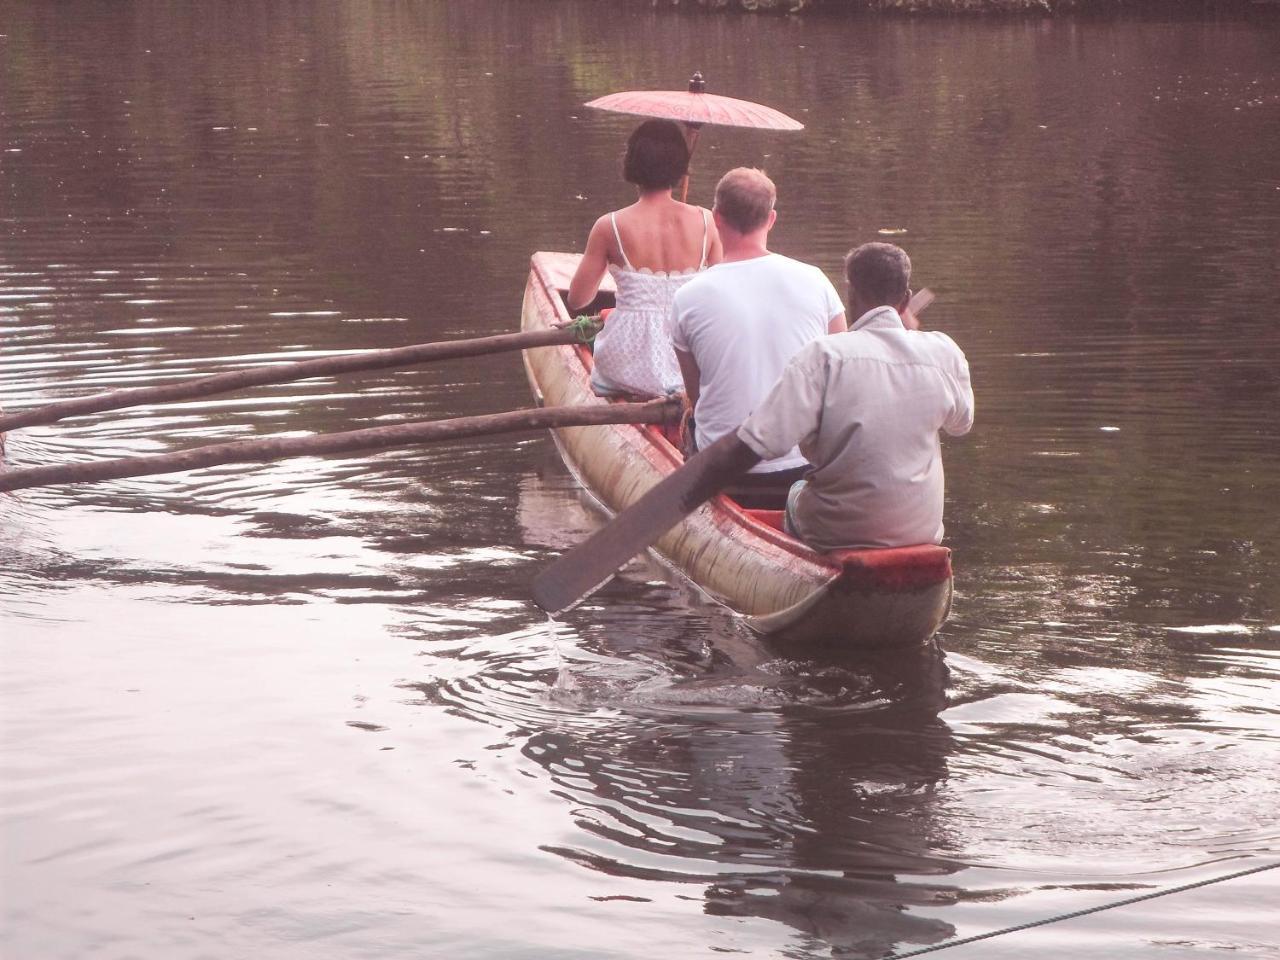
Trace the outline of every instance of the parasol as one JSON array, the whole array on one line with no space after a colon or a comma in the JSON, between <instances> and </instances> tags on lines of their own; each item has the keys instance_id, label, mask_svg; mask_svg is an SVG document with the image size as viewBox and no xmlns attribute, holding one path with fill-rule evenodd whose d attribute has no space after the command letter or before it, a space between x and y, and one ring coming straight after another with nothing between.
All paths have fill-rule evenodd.
<instances>
[{"instance_id":1,"label":"parasol","mask_svg":"<svg viewBox=\"0 0 1280 960\"><path fill-rule=\"evenodd\" d=\"M706 93L706 83L700 72L694 72L687 91L627 91L607 95L585 103L587 107L614 112L679 121L686 126L686 137L691 155L696 145L702 125L716 125L787 131L802 130L802 124L778 110L746 100ZM682 200L687 195L688 179L686 175L681 194Z\"/></svg>"},{"instance_id":2,"label":"parasol","mask_svg":"<svg viewBox=\"0 0 1280 960\"><path fill-rule=\"evenodd\" d=\"M700 73L694 73L687 91L628 91L606 95L586 103L587 107L614 112L676 120L696 127L705 124L789 131L802 130L802 124L778 110L746 100L705 93L706 84Z\"/></svg>"}]
</instances>

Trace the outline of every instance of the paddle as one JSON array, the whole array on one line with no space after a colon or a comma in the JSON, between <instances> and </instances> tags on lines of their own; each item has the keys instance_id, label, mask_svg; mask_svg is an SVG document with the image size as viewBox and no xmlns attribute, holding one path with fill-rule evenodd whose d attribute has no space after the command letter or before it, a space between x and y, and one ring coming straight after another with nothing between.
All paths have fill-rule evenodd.
<instances>
[{"instance_id":1,"label":"paddle","mask_svg":"<svg viewBox=\"0 0 1280 960\"><path fill-rule=\"evenodd\" d=\"M546 612L556 615L570 609L605 583L630 559L652 545L677 523L762 459L736 436L736 431L732 431L697 453L585 541L562 556L535 578L532 589L533 599Z\"/></svg>"}]
</instances>

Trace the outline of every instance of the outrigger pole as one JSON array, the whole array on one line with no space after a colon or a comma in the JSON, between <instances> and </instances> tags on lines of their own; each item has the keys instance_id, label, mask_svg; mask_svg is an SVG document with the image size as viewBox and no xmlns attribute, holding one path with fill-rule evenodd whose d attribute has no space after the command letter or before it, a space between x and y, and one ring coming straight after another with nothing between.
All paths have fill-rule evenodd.
<instances>
[{"instance_id":1,"label":"outrigger pole","mask_svg":"<svg viewBox=\"0 0 1280 960\"><path fill-rule=\"evenodd\" d=\"M276 437L209 445L173 453L72 464L64 464L0 471L0 492L31 487L76 484L149 475L182 472L230 463L264 462L291 457L341 454L544 429L630 423L673 424L679 421L681 405L678 399L663 399L640 403L615 403L536 408L436 421L423 421L300 437Z\"/></svg>"},{"instance_id":2,"label":"outrigger pole","mask_svg":"<svg viewBox=\"0 0 1280 960\"><path fill-rule=\"evenodd\" d=\"M483 355L546 346L585 342L599 330L598 317L588 317L553 329L429 343L309 360L265 364L249 369L211 375L160 386L126 389L64 401L22 413L0 416L0 436L6 431L28 426L49 424L66 418L87 415L126 407L164 403L214 395L266 384Z\"/></svg>"},{"instance_id":3,"label":"outrigger pole","mask_svg":"<svg viewBox=\"0 0 1280 960\"><path fill-rule=\"evenodd\" d=\"M673 424L679 421L682 407L677 399L662 399L645 402L594 404L529 409L435 421L423 421L298 437L274 437L209 445L173 453L0 471L0 492L39 486L65 485L194 470L230 463L263 462L298 456L323 456L536 430L614 424ZM585 342L600 329L599 317L581 317L575 322L551 329L462 340L436 342L313 360L278 363L192 379L162 386L121 390L56 403L27 412L0 417L0 441L3 431L126 407L155 404L208 396L265 384L533 348Z\"/></svg>"}]
</instances>

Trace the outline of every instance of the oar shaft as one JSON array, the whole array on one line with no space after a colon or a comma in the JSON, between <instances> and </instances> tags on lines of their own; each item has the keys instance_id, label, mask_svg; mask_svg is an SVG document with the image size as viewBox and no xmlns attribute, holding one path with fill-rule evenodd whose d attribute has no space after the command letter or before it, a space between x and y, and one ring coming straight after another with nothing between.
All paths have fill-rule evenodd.
<instances>
[{"instance_id":1,"label":"oar shaft","mask_svg":"<svg viewBox=\"0 0 1280 960\"><path fill-rule=\"evenodd\" d=\"M628 423L650 423L677 422L681 409L678 400L657 400L644 403L623 403L539 408L437 421L425 421L294 438L269 438L209 445L175 453L74 464L0 471L0 492L32 487L86 483L130 477L188 471L227 463L268 461L290 457L339 454L542 429Z\"/></svg>"},{"instance_id":2,"label":"oar shaft","mask_svg":"<svg viewBox=\"0 0 1280 960\"><path fill-rule=\"evenodd\" d=\"M414 345L311 360L277 363L196 378L160 386L125 389L56 403L29 411L0 417L0 433L17 428L51 423L62 419L132 406L157 404L214 395L266 384L467 357L576 342L582 334L578 327L568 327Z\"/></svg>"}]
</instances>

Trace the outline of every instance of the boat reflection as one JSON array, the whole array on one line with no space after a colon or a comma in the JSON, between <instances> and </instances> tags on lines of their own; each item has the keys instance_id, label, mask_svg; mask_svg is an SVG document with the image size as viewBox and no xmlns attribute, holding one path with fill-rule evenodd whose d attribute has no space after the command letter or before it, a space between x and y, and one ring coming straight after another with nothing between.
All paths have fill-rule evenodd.
<instances>
[{"instance_id":1,"label":"boat reflection","mask_svg":"<svg viewBox=\"0 0 1280 960\"><path fill-rule=\"evenodd\" d=\"M780 849L789 863L767 873L725 877L706 887L705 910L712 914L766 918L791 926L812 941L815 954L875 958L885 956L900 944L933 944L954 935L954 926L927 914L956 900L956 888L938 880L963 868L935 852L948 846L935 813L935 790L947 777L946 757L951 743L945 724L917 706L903 711L892 705L843 717L781 720L779 732L786 740L779 752L788 776L781 788L791 791L799 830L789 833ZM930 682L946 677L940 653L934 663L925 664ZM888 683L902 683L901 674Z\"/></svg>"},{"instance_id":2,"label":"boat reflection","mask_svg":"<svg viewBox=\"0 0 1280 960\"><path fill-rule=\"evenodd\" d=\"M526 473L519 478L517 516L523 539L529 545L565 551L583 541L604 522L604 513L589 508L584 501L586 494L564 467L552 445L548 444L535 473Z\"/></svg>"},{"instance_id":3,"label":"boat reflection","mask_svg":"<svg viewBox=\"0 0 1280 960\"><path fill-rule=\"evenodd\" d=\"M726 646L712 636L710 662L633 683L574 680L570 689L597 708L611 705L629 716L605 728L544 730L533 734L524 747L574 803L577 825L593 839L553 851L606 875L699 884L706 914L761 918L785 924L802 934L802 956L882 957L897 944L931 944L953 935L952 924L915 911L954 903L957 890L939 880L964 866L937 853L949 847L937 809L938 786L946 781L951 736L937 714L944 704L947 670L942 652L932 644L908 656L831 666L764 658L743 664L732 659L750 646L736 637ZM658 650L629 647L627 657L657 662ZM670 650L678 658L684 645L675 642Z\"/></svg>"}]
</instances>

